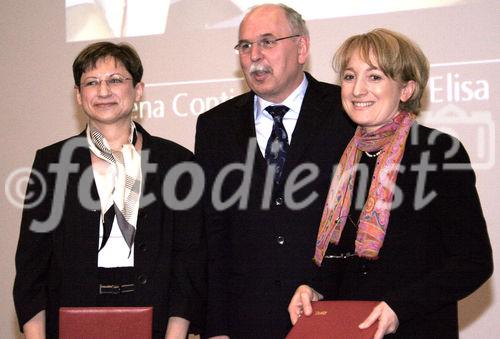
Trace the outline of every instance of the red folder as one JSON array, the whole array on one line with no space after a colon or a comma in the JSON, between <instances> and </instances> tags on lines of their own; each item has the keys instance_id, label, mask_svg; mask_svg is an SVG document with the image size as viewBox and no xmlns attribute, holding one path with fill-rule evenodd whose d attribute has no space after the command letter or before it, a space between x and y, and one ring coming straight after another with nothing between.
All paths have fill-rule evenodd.
<instances>
[{"instance_id":1,"label":"red folder","mask_svg":"<svg viewBox=\"0 0 500 339\"><path fill-rule=\"evenodd\" d=\"M125 338L130 339L150 339L152 336L152 307L61 307L59 311L59 339L121 339Z\"/></svg>"},{"instance_id":2,"label":"red folder","mask_svg":"<svg viewBox=\"0 0 500 339\"><path fill-rule=\"evenodd\" d=\"M312 303L313 313L311 316L302 316L287 335L286 339L326 339L330 338L341 339L372 339L376 331L378 324L378 320L368 328L363 330L359 329L358 325L365 320L379 302L377 301L318 301Z\"/></svg>"}]
</instances>

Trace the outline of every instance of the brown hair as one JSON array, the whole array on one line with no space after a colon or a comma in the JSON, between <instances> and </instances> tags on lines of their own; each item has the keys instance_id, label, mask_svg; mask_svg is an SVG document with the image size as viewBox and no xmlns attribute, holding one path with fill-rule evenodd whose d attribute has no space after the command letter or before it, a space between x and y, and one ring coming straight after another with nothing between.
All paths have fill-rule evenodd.
<instances>
[{"instance_id":1,"label":"brown hair","mask_svg":"<svg viewBox=\"0 0 500 339\"><path fill-rule=\"evenodd\" d=\"M399 33L383 28L377 28L365 34L356 35L349 38L344 42L336 52L333 59L333 68L341 75L343 74L353 53L358 52L362 60L372 66L374 61L378 62L378 67L390 78L404 84L412 80L415 82L415 89L411 97L405 102L399 102L399 109L417 114L421 108L421 99L429 77L429 63L426 57L418 46L407 37Z\"/></svg>"},{"instance_id":2,"label":"brown hair","mask_svg":"<svg viewBox=\"0 0 500 339\"><path fill-rule=\"evenodd\" d=\"M88 46L78 54L73 63L73 73L75 84L76 86L80 86L80 80L83 73L88 70L96 67L96 63L100 60L110 57L122 63L123 65L132 76L134 86L141 81L143 73L143 68L142 63L138 54L132 46L125 43L117 44L109 42L97 42Z\"/></svg>"}]
</instances>

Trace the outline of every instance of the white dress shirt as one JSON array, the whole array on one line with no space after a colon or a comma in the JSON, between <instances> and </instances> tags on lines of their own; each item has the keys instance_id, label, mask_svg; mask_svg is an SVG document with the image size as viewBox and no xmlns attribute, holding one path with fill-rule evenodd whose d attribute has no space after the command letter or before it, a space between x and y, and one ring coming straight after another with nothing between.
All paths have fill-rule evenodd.
<instances>
[{"instance_id":1,"label":"white dress shirt","mask_svg":"<svg viewBox=\"0 0 500 339\"><path fill-rule=\"evenodd\" d=\"M290 109L285 115L283 119L283 123L288 136L288 141L291 145L292 135L295 128L305 94L308 84L307 79L304 74L304 79L298 87L281 103L273 103L265 100L257 96L254 97L254 116L257 141L260 151L265 158L265 151L269 138L271 134L274 121L271 115L264 109L271 105L285 105Z\"/></svg>"}]
</instances>

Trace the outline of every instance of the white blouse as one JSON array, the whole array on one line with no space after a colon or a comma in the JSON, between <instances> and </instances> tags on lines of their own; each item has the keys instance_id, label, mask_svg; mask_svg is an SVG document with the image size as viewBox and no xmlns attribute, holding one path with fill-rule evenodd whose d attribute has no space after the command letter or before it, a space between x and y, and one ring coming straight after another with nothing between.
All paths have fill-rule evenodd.
<instances>
[{"instance_id":1,"label":"white blouse","mask_svg":"<svg viewBox=\"0 0 500 339\"><path fill-rule=\"evenodd\" d=\"M131 252L125 241L117 223L117 220L115 216L113 223L110 236L105 246L98 252L98 267L103 267L107 268L116 267L134 267L134 245L132 245ZM104 202L108 200L112 195L113 191L115 174L115 167L109 164L101 165L106 169L105 171L97 170L93 165L93 172L101 204L101 210L103 211L105 207ZM103 213L101 213L101 217L99 223L99 241L98 248L100 248L103 238L104 229L103 224Z\"/></svg>"}]
</instances>

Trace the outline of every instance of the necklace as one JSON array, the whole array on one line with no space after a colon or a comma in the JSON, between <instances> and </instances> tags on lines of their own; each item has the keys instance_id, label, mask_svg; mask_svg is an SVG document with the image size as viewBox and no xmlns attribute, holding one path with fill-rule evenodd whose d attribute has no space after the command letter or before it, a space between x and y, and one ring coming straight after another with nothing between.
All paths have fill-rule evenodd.
<instances>
[{"instance_id":1,"label":"necklace","mask_svg":"<svg viewBox=\"0 0 500 339\"><path fill-rule=\"evenodd\" d=\"M377 157L382 153L382 149L380 149L380 150L373 154L369 153L370 152L364 151L364 152L368 157L372 158Z\"/></svg>"}]
</instances>

